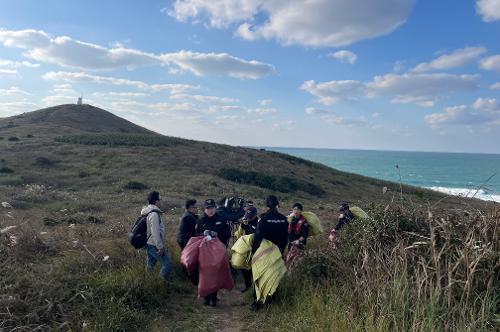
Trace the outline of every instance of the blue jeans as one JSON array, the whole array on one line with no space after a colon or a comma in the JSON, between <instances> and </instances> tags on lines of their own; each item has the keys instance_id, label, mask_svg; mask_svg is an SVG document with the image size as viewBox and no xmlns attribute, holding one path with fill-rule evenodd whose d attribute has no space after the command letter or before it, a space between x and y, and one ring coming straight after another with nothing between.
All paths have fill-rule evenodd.
<instances>
[{"instance_id":1,"label":"blue jeans","mask_svg":"<svg viewBox=\"0 0 500 332\"><path fill-rule=\"evenodd\" d=\"M162 257L157 254L157 249L154 245L147 244L145 247L147 254L146 266L147 270L151 272L153 268L157 261L161 263L160 275L167 280L169 276L172 269L171 261L166 250L166 248Z\"/></svg>"}]
</instances>

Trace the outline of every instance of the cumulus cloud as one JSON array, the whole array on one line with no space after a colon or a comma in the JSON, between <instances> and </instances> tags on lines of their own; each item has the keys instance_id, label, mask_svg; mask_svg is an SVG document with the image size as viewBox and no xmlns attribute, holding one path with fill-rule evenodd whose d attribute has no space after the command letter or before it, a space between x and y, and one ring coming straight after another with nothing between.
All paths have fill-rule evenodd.
<instances>
[{"instance_id":1,"label":"cumulus cloud","mask_svg":"<svg viewBox=\"0 0 500 332\"><path fill-rule=\"evenodd\" d=\"M363 83L355 80L341 80L317 83L313 80L303 82L301 89L308 92L316 97L318 102L324 105L332 105L342 100L354 99L360 96L363 92L365 87Z\"/></svg>"},{"instance_id":2,"label":"cumulus cloud","mask_svg":"<svg viewBox=\"0 0 500 332\"><path fill-rule=\"evenodd\" d=\"M497 100L494 98L478 98L471 106L463 105L444 108L443 112L429 114L424 117L424 121L429 124L433 128L438 128L442 125L488 125L495 125L500 123L500 107Z\"/></svg>"},{"instance_id":3,"label":"cumulus cloud","mask_svg":"<svg viewBox=\"0 0 500 332\"><path fill-rule=\"evenodd\" d=\"M457 75L441 73L423 74L407 73L405 74L388 74L380 76L375 76L371 82L363 82L350 80L332 81L317 83L314 81L305 81L300 88L315 96L318 102L324 105L331 105L343 100L350 100L359 98L363 96L367 97L386 96L390 98L393 103L400 103L404 104L411 103L425 107L429 107L434 106L437 101L454 92L471 91L478 88L478 75Z\"/></svg>"},{"instance_id":4,"label":"cumulus cloud","mask_svg":"<svg viewBox=\"0 0 500 332\"><path fill-rule=\"evenodd\" d=\"M82 72L66 72L60 71L58 72L48 72L43 75L43 79L48 80L68 82L87 83L106 84L120 86L131 86L139 89L157 91L166 90L170 90L171 93L181 93L190 90L199 88L199 86L194 86L186 84L149 84L142 81L131 80L107 76L102 76L94 75Z\"/></svg>"},{"instance_id":5,"label":"cumulus cloud","mask_svg":"<svg viewBox=\"0 0 500 332\"><path fill-rule=\"evenodd\" d=\"M356 54L350 51L346 50L341 50L334 53L330 53L327 55L334 58L344 63L353 64L357 61L357 57L358 58Z\"/></svg>"},{"instance_id":6,"label":"cumulus cloud","mask_svg":"<svg viewBox=\"0 0 500 332\"><path fill-rule=\"evenodd\" d=\"M485 70L490 70L500 72L500 54L496 55L495 55L482 59L480 62L480 68L484 69Z\"/></svg>"},{"instance_id":7,"label":"cumulus cloud","mask_svg":"<svg viewBox=\"0 0 500 332\"><path fill-rule=\"evenodd\" d=\"M478 75L457 75L441 73L429 74L418 74L408 73L406 74L389 74L381 76L375 76L372 82L366 84L368 95L373 96L387 96L391 98L393 103L413 103L425 107L429 107L434 106L437 101L454 92L471 91L478 88Z\"/></svg>"},{"instance_id":8,"label":"cumulus cloud","mask_svg":"<svg viewBox=\"0 0 500 332\"><path fill-rule=\"evenodd\" d=\"M228 76L243 79L258 79L274 73L275 69L272 65L253 60L245 60L226 53L203 53L187 51L181 51L172 53L154 54L134 49L126 48L119 44L111 48L76 40L66 36L53 37L43 31L29 30L14 31L6 30L0 30L0 41L4 46L25 49L24 55L37 61L86 70L101 70L121 68L127 68L131 69L141 66L153 65L168 66L175 72L190 72L199 76L211 75Z\"/></svg>"},{"instance_id":9,"label":"cumulus cloud","mask_svg":"<svg viewBox=\"0 0 500 332\"><path fill-rule=\"evenodd\" d=\"M495 83L491 85L490 86L489 88L493 90L500 90L500 82L496 82L498 83Z\"/></svg>"},{"instance_id":10,"label":"cumulus cloud","mask_svg":"<svg viewBox=\"0 0 500 332\"><path fill-rule=\"evenodd\" d=\"M477 13L481 16L483 21L486 22L492 22L498 20L500 20L500 0L476 0L476 9Z\"/></svg>"},{"instance_id":11,"label":"cumulus cloud","mask_svg":"<svg viewBox=\"0 0 500 332\"><path fill-rule=\"evenodd\" d=\"M8 78L16 77L18 76L18 72L17 69L1 69L0 67L0 77L10 77Z\"/></svg>"},{"instance_id":12,"label":"cumulus cloud","mask_svg":"<svg viewBox=\"0 0 500 332\"><path fill-rule=\"evenodd\" d=\"M19 88L14 86L11 87L6 89L0 89L0 96L23 96L21 95L27 96L32 94Z\"/></svg>"},{"instance_id":13,"label":"cumulus cloud","mask_svg":"<svg viewBox=\"0 0 500 332\"><path fill-rule=\"evenodd\" d=\"M123 98L121 97L128 98L140 98L149 96L150 95L146 93L136 92L118 92L110 91L108 92L95 92L91 94L94 96L99 97L110 98L108 97L115 98Z\"/></svg>"},{"instance_id":14,"label":"cumulus cloud","mask_svg":"<svg viewBox=\"0 0 500 332\"><path fill-rule=\"evenodd\" d=\"M262 115L267 114L277 113L279 111L275 108L269 108L263 107L260 107L256 108L251 108L246 111L249 113L254 113Z\"/></svg>"},{"instance_id":15,"label":"cumulus cloud","mask_svg":"<svg viewBox=\"0 0 500 332\"><path fill-rule=\"evenodd\" d=\"M28 61L15 61L4 59L0 59L0 67L17 68L25 67L28 68L36 68L40 66L40 64L34 63L32 63Z\"/></svg>"},{"instance_id":16,"label":"cumulus cloud","mask_svg":"<svg viewBox=\"0 0 500 332\"><path fill-rule=\"evenodd\" d=\"M31 102L24 101L20 101L18 102L0 102L0 117L6 117L11 116L25 112L31 111L38 108L38 105Z\"/></svg>"},{"instance_id":17,"label":"cumulus cloud","mask_svg":"<svg viewBox=\"0 0 500 332\"><path fill-rule=\"evenodd\" d=\"M224 103L222 104L233 103L238 102L239 100L235 98L224 97L205 95L201 95L181 94L171 94L170 99L190 100L202 103Z\"/></svg>"},{"instance_id":18,"label":"cumulus cloud","mask_svg":"<svg viewBox=\"0 0 500 332\"><path fill-rule=\"evenodd\" d=\"M424 72L436 70L443 70L460 67L465 65L471 61L475 59L482 54L486 52L486 49L483 47L465 47L467 48L458 49L448 54L444 54L429 62L424 62L417 65L412 71L417 72Z\"/></svg>"},{"instance_id":19,"label":"cumulus cloud","mask_svg":"<svg viewBox=\"0 0 500 332\"><path fill-rule=\"evenodd\" d=\"M272 103L272 99L260 99L262 100L258 100L258 103L262 106L267 106L271 104Z\"/></svg>"},{"instance_id":20,"label":"cumulus cloud","mask_svg":"<svg viewBox=\"0 0 500 332\"><path fill-rule=\"evenodd\" d=\"M318 0L314 1L250 0L176 0L171 9L167 11L169 15L182 22L203 23L209 27L224 28L239 24L235 34L247 40L264 39L275 39L285 45L300 45L316 47L335 47L348 45L361 40L377 37L391 32L404 23L412 8L414 0L381 0L375 1L355 0Z\"/></svg>"},{"instance_id":21,"label":"cumulus cloud","mask_svg":"<svg viewBox=\"0 0 500 332\"><path fill-rule=\"evenodd\" d=\"M175 53L162 54L160 57L163 62L176 65L181 71L188 71L198 76L213 75L229 75L227 76L243 79L258 79L275 73L275 69L272 65L253 60L249 61L224 53L202 53L187 51L180 51Z\"/></svg>"},{"instance_id":22,"label":"cumulus cloud","mask_svg":"<svg viewBox=\"0 0 500 332\"><path fill-rule=\"evenodd\" d=\"M313 107L309 107L305 109L305 113L309 115L318 116L324 121L331 124L342 125L350 125L348 126L357 125L366 125L367 123L364 118L354 119L355 118L348 119L340 116L335 112L331 110L319 109Z\"/></svg>"},{"instance_id":23,"label":"cumulus cloud","mask_svg":"<svg viewBox=\"0 0 500 332\"><path fill-rule=\"evenodd\" d=\"M63 104L72 104L76 103L78 97L76 95L72 96L68 95L51 95L45 97L41 99L41 102L42 106L46 107ZM87 100L87 102L92 102L89 100Z\"/></svg>"}]
</instances>

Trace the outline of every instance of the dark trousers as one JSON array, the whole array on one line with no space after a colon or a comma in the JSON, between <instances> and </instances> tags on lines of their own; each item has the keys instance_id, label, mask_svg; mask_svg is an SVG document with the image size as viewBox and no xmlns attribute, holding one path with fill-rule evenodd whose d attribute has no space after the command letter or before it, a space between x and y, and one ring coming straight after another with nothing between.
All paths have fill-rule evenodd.
<instances>
[{"instance_id":1,"label":"dark trousers","mask_svg":"<svg viewBox=\"0 0 500 332\"><path fill-rule=\"evenodd\" d=\"M205 301L207 302L211 302L216 303L217 301L217 293L219 292L215 292L211 294L208 294L210 295L204 297Z\"/></svg>"},{"instance_id":2,"label":"dark trousers","mask_svg":"<svg viewBox=\"0 0 500 332\"><path fill-rule=\"evenodd\" d=\"M253 282L252 277L252 271L250 270L249 270L244 269L240 270L244 278L245 283L245 287L247 287L247 288L251 286Z\"/></svg>"}]
</instances>

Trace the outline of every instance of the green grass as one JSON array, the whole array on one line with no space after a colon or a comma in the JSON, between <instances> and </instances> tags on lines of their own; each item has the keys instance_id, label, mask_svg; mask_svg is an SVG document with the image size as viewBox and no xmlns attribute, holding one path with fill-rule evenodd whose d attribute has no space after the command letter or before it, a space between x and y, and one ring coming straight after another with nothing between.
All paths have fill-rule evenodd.
<instances>
[{"instance_id":1,"label":"green grass","mask_svg":"<svg viewBox=\"0 0 500 332\"><path fill-rule=\"evenodd\" d=\"M94 145L123 146L140 146L163 147L183 144L183 141L175 138L158 135L148 134L111 133L109 134L91 134L69 135L60 136L55 139L58 142L69 143L73 144Z\"/></svg>"}]
</instances>

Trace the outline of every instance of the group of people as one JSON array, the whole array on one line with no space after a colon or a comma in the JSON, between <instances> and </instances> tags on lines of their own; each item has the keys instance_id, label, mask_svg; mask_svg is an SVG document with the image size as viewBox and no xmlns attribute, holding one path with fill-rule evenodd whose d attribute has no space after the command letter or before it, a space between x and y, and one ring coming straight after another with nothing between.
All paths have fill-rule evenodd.
<instances>
[{"instance_id":1,"label":"group of people","mask_svg":"<svg viewBox=\"0 0 500 332\"><path fill-rule=\"evenodd\" d=\"M240 198L223 198L218 203L213 199L208 199L203 202L203 214L199 217L196 199L188 199L185 203L185 211L181 218L177 236L177 242L181 250L185 248L191 238L197 236L205 236L216 237L227 247L233 236L239 237L253 234L252 254L257 251L264 238L278 247L285 260L285 249L304 249L309 235L309 224L307 219L302 215L303 207L302 203L295 203L292 207L292 212L288 217L279 212L279 202L277 196L269 195L264 201L267 211L259 215L252 201L245 202ZM165 226L159 206L160 200L160 192L154 191L148 194L148 205L142 209L141 215L147 217L147 242L145 249L147 256L147 270L151 271L157 261L161 264L160 273L164 280L166 288L168 285L168 278L171 271L171 260L164 246L165 234ZM345 212L341 217L334 231L339 229L355 217L348 213L349 207L344 204L340 210ZM240 291L245 292L252 287L252 272L248 270L241 270L246 286ZM217 291L204 297L204 305L216 306L217 300ZM254 290L254 301L251 306L251 310L257 310L261 307L262 303L258 301ZM191 276L193 281L196 282L196 276Z\"/></svg>"}]
</instances>

